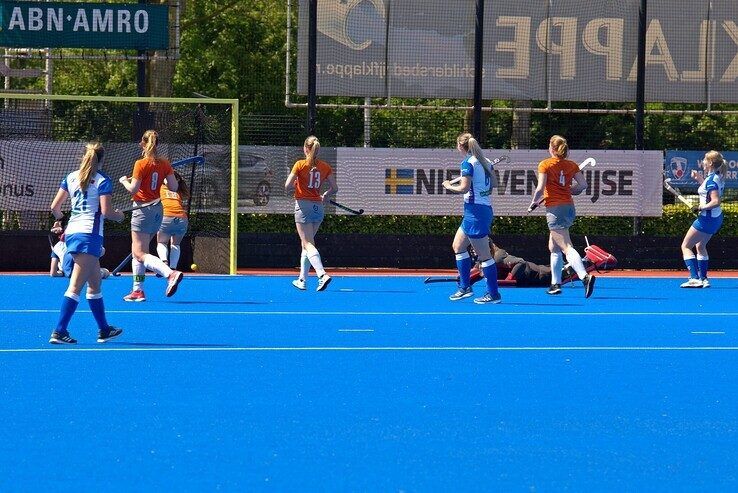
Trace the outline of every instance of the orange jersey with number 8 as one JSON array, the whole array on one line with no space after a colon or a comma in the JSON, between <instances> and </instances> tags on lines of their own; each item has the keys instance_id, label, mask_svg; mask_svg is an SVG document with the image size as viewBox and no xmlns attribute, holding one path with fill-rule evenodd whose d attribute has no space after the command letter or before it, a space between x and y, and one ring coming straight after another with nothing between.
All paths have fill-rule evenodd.
<instances>
[{"instance_id":1,"label":"orange jersey with number 8","mask_svg":"<svg viewBox=\"0 0 738 493\"><path fill-rule=\"evenodd\" d=\"M148 158L143 158L134 163L133 178L138 179L141 183L139 190L133 197L133 201L144 202L148 202L159 198L161 186L165 178L174 172L168 160L161 158L156 159Z\"/></svg>"},{"instance_id":2,"label":"orange jersey with number 8","mask_svg":"<svg viewBox=\"0 0 738 493\"><path fill-rule=\"evenodd\" d=\"M296 162L292 169L291 173L296 176L295 191L295 199L321 202L320 189L325 180L333 173L331 166L325 162L320 160L316 160L316 166L312 169L307 160L301 160Z\"/></svg>"}]
</instances>

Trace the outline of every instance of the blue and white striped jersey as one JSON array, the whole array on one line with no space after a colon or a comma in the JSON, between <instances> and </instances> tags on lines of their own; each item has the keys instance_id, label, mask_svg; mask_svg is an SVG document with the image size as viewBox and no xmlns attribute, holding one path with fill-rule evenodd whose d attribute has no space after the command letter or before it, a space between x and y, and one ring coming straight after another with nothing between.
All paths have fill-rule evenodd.
<instances>
[{"instance_id":1,"label":"blue and white striped jersey","mask_svg":"<svg viewBox=\"0 0 738 493\"><path fill-rule=\"evenodd\" d=\"M465 203L484 205L491 206L491 179L485 172L484 168L477 158L470 154L465 159L461 164L461 175L471 177L471 185L469 189L464 195L464 199Z\"/></svg>"},{"instance_id":2,"label":"blue and white striped jersey","mask_svg":"<svg viewBox=\"0 0 738 493\"><path fill-rule=\"evenodd\" d=\"M698 190L700 205L704 205L708 203L710 199L709 196L711 191L716 190L720 198L722 198L724 189L724 179L719 175L715 173L710 173L705 179L699 187ZM699 214L711 217L718 217L722 214L722 210L720 206L718 206L710 210L704 210Z\"/></svg>"},{"instance_id":3,"label":"blue and white striped jersey","mask_svg":"<svg viewBox=\"0 0 738 493\"><path fill-rule=\"evenodd\" d=\"M83 191L80 187L79 169L66 176L62 181L60 187L68 192L71 200L71 216L65 231L66 235L78 233L96 234L103 237L103 220L100 209L100 195L112 195L112 183L109 177L103 173L97 172L90 180L87 190Z\"/></svg>"}]
</instances>

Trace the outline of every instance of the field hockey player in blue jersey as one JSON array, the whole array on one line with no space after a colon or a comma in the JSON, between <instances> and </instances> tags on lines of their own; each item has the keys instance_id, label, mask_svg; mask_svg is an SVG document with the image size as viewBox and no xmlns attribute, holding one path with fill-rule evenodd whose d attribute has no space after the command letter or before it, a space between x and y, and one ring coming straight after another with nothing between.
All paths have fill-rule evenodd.
<instances>
[{"instance_id":1,"label":"field hockey player in blue jersey","mask_svg":"<svg viewBox=\"0 0 738 493\"><path fill-rule=\"evenodd\" d=\"M681 247L684 261L689 272L689 279L680 286L683 288L706 288L711 286L707 276L709 258L706 246L714 234L718 232L723 222L723 213L721 207L721 200L723 195L727 165L723 157L719 152L712 150L705 154L700 166L703 170L704 179L695 169L690 175L698 182L699 205L694 208L698 215L690 227L683 240ZM696 257L693 250L696 249Z\"/></svg>"},{"instance_id":2,"label":"field hockey player in blue jersey","mask_svg":"<svg viewBox=\"0 0 738 493\"><path fill-rule=\"evenodd\" d=\"M457 184L447 180L443 182L443 187L450 191L464 194L464 209L462 222L456 233L452 246L456 259L457 268L459 273L459 289L448 298L455 301L474 296L470 281L470 275L473 262L467 248L471 244L477 254L487 287L487 294L473 301L478 304L501 303L501 296L498 289L497 268L489 247L489 236L494 218L491 200L492 189L497 186L495 174L489 161L485 156L479 144L470 133L462 133L457 139L457 149L464 157L461 165L461 175Z\"/></svg>"},{"instance_id":3,"label":"field hockey player in blue jersey","mask_svg":"<svg viewBox=\"0 0 738 493\"><path fill-rule=\"evenodd\" d=\"M70 334L68 330L69 323L79 303L80 294L83 287L87 283L87 291L86 295L90 309L98 325L98 342L102 343L120 335L122 330L107 324L101 288L101 275L99 259L102 253L103 243L103 219L122 221L124 217L123 212L113 208L111 203L112 185L110 178L100 171L104 153L103 147L99 143L87 144L79 170L72 172L64 178L51 205L51 211L56 220L53 229L61 229L63 214L61 207L68 197L71 199L71 215L65 231L66 251L72 255L74 263L68 287L63 297L58 323L51 335L49 342L53 344L73 344L77 342Z\"/></svg>"}]
</instances>

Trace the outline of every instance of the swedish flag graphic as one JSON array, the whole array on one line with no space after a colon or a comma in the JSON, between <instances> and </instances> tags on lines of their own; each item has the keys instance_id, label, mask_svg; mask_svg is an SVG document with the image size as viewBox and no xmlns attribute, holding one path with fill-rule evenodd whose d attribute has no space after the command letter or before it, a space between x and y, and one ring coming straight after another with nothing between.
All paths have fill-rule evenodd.
<instances>
[{"instance_id":1,"label":"swedish flag graphic","mask_svg":"<svg viewBox=\"0 0 738 493\"><path fill-rule=\"evenodd\" d=\"M413 194L415 181L414 177L415 171L414 169L404 169L390 168L385 170L385 194Z\"/></svg>"}]
</instances>

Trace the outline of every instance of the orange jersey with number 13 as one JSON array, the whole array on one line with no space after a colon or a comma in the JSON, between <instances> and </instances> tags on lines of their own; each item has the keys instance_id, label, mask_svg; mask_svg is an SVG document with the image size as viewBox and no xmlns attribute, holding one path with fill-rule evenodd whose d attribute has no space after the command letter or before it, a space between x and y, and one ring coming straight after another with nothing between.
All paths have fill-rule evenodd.
<instances>
[{"instance_id":1,"label":"orange jersey with number 13","mask_svg":"<svg viewBox=\"0 0 738 493\"><path fill-rule=\"evenodd\" d=\"M321 202L320 189L325 180L331 175L333 171L329 164L320 160L316 160L316 166L312 169L307 160L301 160L296 162L291 171L297 178L295 185L295 199Z\"/></svg>"},{"instance_id":2,"label":"orange jersey with number 13","mask_svg":"<svg viewBox=\"0 0 738 493\"><path fill-rule=\"evenodd\" d=\"M187 218L186 212L183 206L182 199L178 192L170 192L166 184L162 184L160 192L161 201L163 206L163 215L167 217L174 217Z\"/></svg>"}]
</instances>

